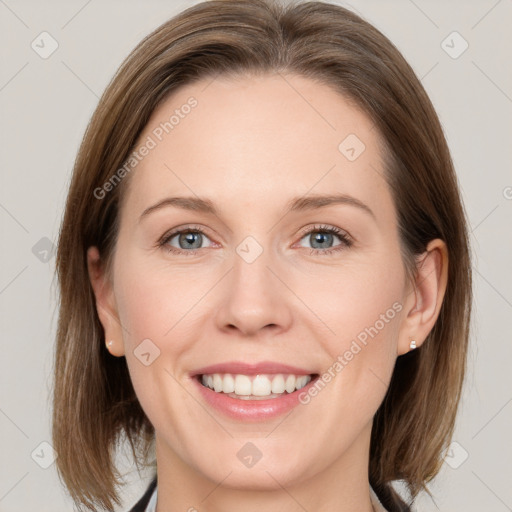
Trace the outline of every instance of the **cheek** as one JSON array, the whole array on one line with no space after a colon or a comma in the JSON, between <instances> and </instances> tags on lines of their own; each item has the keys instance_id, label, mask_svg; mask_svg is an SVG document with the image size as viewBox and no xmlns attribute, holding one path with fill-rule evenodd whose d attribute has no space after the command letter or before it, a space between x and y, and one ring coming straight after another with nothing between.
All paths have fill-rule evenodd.
<instances>
[{"instance_id":1,"label":"cheek","mask_svg":"<svg viewBox=\"0 0 512 512\"><path fill-rule=\"evenodd\" d=\"M195 308L207 291L207 276L189 270L163 267L161 263L154 264L150 259L135 255L118 262L115 275L115 293L119 317L122 324L126 359L134 389L145 412L155 427L159 427L164 431L169 431L179 439L186 435L180 431L182 423L180 417L185 407L195 408L189 396L178 381L182 376L182 367L183 355L191 350L191 333L200 331L202 322L198 321ZM177 403L181 404L181 410L175 409Z\"/></svg>"},{"instance_id":2,"label":"cheek","mask_svg":"<svg viewBox=\"0 0 512 512\"><path fill-rule=\"evenodd\" d=\"M331 268L324 270L324 275L319 274L310 279L295 282L295 288L313 312L317 312L320 320L330 331L330 336L325 336L326 341L332 349L344 348L352 340L358 338L363 344L367 337L372 339L378 336L380 340L390 337L396 326L403 296L404 273L400 262L389 259L376 262L355 262L335 269Z\"/></svg>"},{"instance_id":3,"label":"cheek","mask_svg":"<svg viewBox=\"0 0 512 512\"><path fill-rule=\"evenodd\" d=\"M165 262L135 254L124 258L116 268L115 281L115 294L119 317L123 328L123 338L127 363L134 388L146 413L152 420L156 420L161 416L162 403L168 396L177 397L183 395L183 389L172 376L181 379L185 370L193 365L194 344L204 330L206 323L211 316L205 309L205 298L218 280L217 274L205 266L195 266L193 270L184 266L171 266ZM184 394L182 398L184 403L188 397Z\"/></svg>"},{"instance_id":4,"label":"cheek","mask_svg":"<svg viewBox=\"0 0 512 512\"><path fill-rule=\"evenodd\" d=\"M323 288L324 302L318 301L311 306L333 330L335 334L321 337L324 350L331 356L320 377L322 381L315 395L305 396L303 404L310 402L316 417L321 417L326 430L326 439L330 439L328 451L340 453L349 448L365 426L371 425L372 418L382 402L387 391L396 360L396 346L402 310L400 272L395 275L396 279L389 280L390 266L387 271L378 270L341 276L337 279L328 281L329 285ZM343 425L344 435L339 435L339 425Z\"/></svg>"},{"instance_id":5,"label":"cheek","mask_svg":"<svg viewBox=\"0 0 512 512\"><path fill-rule=\"evenodd\" d=\"M190 325L194 320L194 310L208 291L215 284L215 276L204 267L196 266L192 268L171 266L156 258L135 257L124 260L118 267L116 274L115 294L120 319L124 328L123 336L127 345L133 349L143 340L148 338L167 350L180 351L180 341L183 337L175 334ZM165 341L172 338L172 346Z\"/></svg>"},{"instance_id":6,"label":"cheek","mask_svg":"<svg viewBox=\"0 0 512 512\"><path fill-rule=\"evenodd\" d=\"M332 374L336 375L334 387L346 394L349 389L351 397L343 396L342 401L346 403L366 399L370 393L375 396L378 402L389 383L396 359L398 338L403 310L404 269L399 255L390 250L387 257L383 253L363 263L359 262L342 267L335 273L330 268L324 279L318 281L323 283L322 288L301 288L304 301L318 316L328 329L327 333L319 338L330 358L328 365Z\"/></svg>"}]
</instances>

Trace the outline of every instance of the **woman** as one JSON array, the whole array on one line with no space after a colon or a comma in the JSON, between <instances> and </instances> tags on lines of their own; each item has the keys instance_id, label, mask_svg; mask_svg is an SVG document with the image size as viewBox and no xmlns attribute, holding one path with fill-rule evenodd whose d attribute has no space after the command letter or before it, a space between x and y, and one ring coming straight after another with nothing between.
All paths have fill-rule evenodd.
<instances>
[{"instance_id":1,"label":"woman","mask_svg":"<svg viewBox=\"0 0 512 512\"><path fill-rule=\"evenodd\" d=\"M452 435L465 369L471 302L471 272L465 216L449 151L436 112L416 76L392 43L367 22L340 6L314 2L280 5L273 2L220 0L197 4L164 24L140 43L123 64L102 97L86 133L76 161L60 235L57 263L61 297L56 351L53 438L59 472L76 505L109 510L121 502L116 487L121 478L114 464L115 448L122 439L130 443L137 467L147 464L152 446L156 452L156 473L146 493L133 510L230 510L405 511L439 470ZM398 479L406 482L410 498L400 497L391 484Z\"/></svg>"}]
</instances>

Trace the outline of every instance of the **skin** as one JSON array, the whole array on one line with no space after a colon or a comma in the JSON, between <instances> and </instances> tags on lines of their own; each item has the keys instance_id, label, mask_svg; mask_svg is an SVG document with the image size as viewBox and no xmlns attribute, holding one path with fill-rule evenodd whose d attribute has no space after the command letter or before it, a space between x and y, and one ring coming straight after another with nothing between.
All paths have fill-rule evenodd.
<instances>
[{"instance_id":1,"label":"skin","mask_svg":"<svg viewBox=\"0 0 512 512\"><path fill-rule=\"evenodd\" d=\"M268 75L259 77L219 78L182 87L157 108L140 138L141 142L192 95L199 104L140 162L130 178L120 213L120 229L110 276L95 246L88 250L89 271L106 340L112 340L111 354L126 358L133 384L143 409L155 427L158 470L158 512L183 510L234 511L371 511L368 476L369 444L373 417L385 395L397 356L408 352L411 339L420 347L437 319L446 287L447 255L445 243L433 239L422 256L415 287L408 281L400 254L395 206L384 178L378 134L369 118L329 87L295 75ZM269 421L246 423L227 418L205 404L188 374L201 366L235 360L250 362L270 360L310 369L311 373L323 374L365 328L371 326L397 302L403 307L307 405L298 405L289 415ZM166 232L191 225L205 229L201 247L194 255L174 253L156 243ZM337 204L311 210L284 213L290 198L333 193L348 194L367 205L375 216L351 204ZM197 196L211 200L219 215L166 206L140 217L147 208L170 196ZM337 148L348 134L356 134L367 148L351 163ZM253 236L264 252L249 264L235 250L247 236ZM262 459L250 469L241 463L236 454L250 440L262 452ZM148 337L161 353L148 367L141 363L133 352ZM348 248L338 237L315 229L318 224L337 227L349 234L354 244ZM184 252L190 249L176 236L166 244ZM319 244L314 237L318 231L327 235L327 241ZM321 252L342 247L329 255Z\"/></svg>"}]
</instances>

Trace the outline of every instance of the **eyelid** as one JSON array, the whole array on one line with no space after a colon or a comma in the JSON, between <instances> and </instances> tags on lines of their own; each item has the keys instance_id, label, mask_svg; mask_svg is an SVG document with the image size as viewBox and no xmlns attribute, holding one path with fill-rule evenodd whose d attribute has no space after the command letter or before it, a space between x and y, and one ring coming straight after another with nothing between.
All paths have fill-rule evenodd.
<instances>
[{"instance_id":1,"label":"eyelid","mask_svg":"<svg viewBox=\"0 0 512 512\"><path fill-rule=\"evenodd\" d=\"M324 231L331 232L341 237L342 236L346 238L352 242L354 241L353 237L345 230L336 226L326 224L322 224L316 223L318 224L311 225L304 228L299 232L299 236L302 238L307 235L314 232L320 231Z\"/></svg>"},{"instance_id":2,"label":"eyelid","mask_svg":"<svg viewBox=\"0 0 512 512\"><path fill-rule=\"evenodd\" d=\"M188 224L186 225L178 226L164 233L158 240L156 246L163 246L169 242L169 240L173 238L177 235L182 234L188 232L198 232L205 236L211 240L210 236L207 229L200 225ZM194 249L187 251L183 250L183 252L194 252L200 249ZM179 251L180 249L173 248Z\"/></svg>"}]
</instances>

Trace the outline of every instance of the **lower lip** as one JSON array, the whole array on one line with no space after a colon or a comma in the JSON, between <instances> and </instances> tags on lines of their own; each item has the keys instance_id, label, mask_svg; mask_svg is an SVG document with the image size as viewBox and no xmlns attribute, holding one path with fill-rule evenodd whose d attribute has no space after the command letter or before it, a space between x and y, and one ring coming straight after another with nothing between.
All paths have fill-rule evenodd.
<instances>
[{"instance_id":1,"label":"lower lip","mask_svg":"<svg viewBox=\"0 0 512 512\"><path fill-rule=\"evenodd\" d=\"M299 397L303 392L307 393L309 389L316 381L319 377L315 376L307 385L302 388L291 393L285 393L279 397L265 400L246 400L233 398L224 393L218 393L203 385L196 376L193 378L202 396L210 406L229 417L237 420L250 422L263 421L281 416L300 404Z\"/></svg>"}]
</instances>

